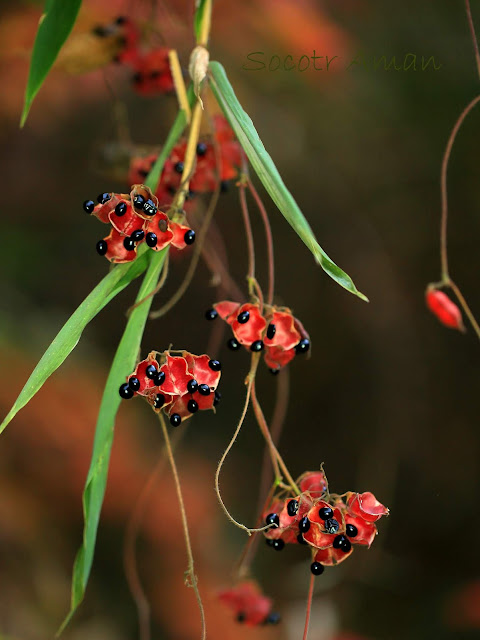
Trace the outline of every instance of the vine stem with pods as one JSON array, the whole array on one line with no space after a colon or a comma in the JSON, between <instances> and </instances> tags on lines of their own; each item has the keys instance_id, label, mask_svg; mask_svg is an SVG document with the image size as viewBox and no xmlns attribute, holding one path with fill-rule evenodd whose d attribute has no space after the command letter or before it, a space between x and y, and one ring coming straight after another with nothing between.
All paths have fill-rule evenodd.
<instances>
[{"instance_id":1,"label":"vine stem with pods","mask_svg":"<svg viewBox=\"0 0 480 640\"><path fill-rule=\"evenodd\" d=\"M189 578L196 597L200 613L202 631L201 640L206 640L206 627L205 614L203 605L198 586L197 578L195 574L194 561L190 538L187 518L180 481L167 428L163 414L161 411L158 415L165 442L166 453L172 472L176 489L178 501L180 509L186 548L188 561L188 566L186 574Z\"/></svg>"}]
</instances>

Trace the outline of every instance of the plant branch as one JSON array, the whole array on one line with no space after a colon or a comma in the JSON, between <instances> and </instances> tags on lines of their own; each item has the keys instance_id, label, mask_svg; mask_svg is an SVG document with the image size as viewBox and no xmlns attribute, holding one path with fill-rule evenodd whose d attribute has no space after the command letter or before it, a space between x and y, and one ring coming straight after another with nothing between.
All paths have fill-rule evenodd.
<instances>
[{"instance_id":1,"label":"plant branch","mask_svg":"<svg viewBox=\"0 0 480 640\"><path fill-rule=\"evenodd\" d=\"M307 601L307 606L304 631L303 640L307 640L309 624L310 618L314 587L315 578L314 574L311 574L308 594Z\"/></svg>"},{"instance_id":2,"label":"plant branch","mask_svg":"<svg viewBox=\"0 0 480 640\"><path fill-rule=\"evenodd\" d=\"M274 264L274 248L271 228L266 209L256 189L248 176L246 178L248 187L256 203L261 215L264 225L267 242L268 264L268 271L269 277L268 281L267 304L272 306L274 294L275 275L274 274L275 269Z\"/></svg>"},{"instance_id":3,"label":"plant branch","mask_svg":"<svg viewBox=\"0 0 480 640\"><path fill-rule=\"evenodd\" d=\"M473 44L475 55L477 70L480 79L480 54L478 42L476 35L475 28L472 16L470 4L469 0L465 0L465 5L467 17L468 22Z\"/></svg>"}]
</instances>

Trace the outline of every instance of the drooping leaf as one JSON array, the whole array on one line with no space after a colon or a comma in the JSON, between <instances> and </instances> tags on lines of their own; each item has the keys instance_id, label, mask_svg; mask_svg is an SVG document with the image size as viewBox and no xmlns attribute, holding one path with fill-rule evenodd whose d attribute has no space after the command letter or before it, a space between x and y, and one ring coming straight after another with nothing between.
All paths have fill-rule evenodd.
<instances>
[{"instance_id":1,"label":"drooping leaf","mask_svg":"<svg viewBox=\"0 0 480 640\"><path fill-rule=\"evenodd\" d=\"M272 199L291 226L313 254L316 260L328 275L340 285L363 300L368 300L355 286L351 278L331 260L318 243L309 224L302 213L290 192L285 185L272 159L266 150L250 118L240 104L228 79L224 69L220 63L213 61L209 66L211 77L211 87L218 102L234 131L252 166Z\"/></svg>"},{"instance_id":2,"label":"drooping leaf","mask_svg":"<svg viewBox=\"0 0 480 640\"><path fill-rule=\"evenodd\" d=\"M70 33L75 23L81 4L83 0L46 0L45 11L40 20L32 53L23 109L20 126L23 127L34 99L56 59L60 50Z\"/></svg>"},{"instance_id":3,"label":"drooping leaf","mask_svg":"<svg viewBox=\"0 0 480 640\"><path fill-rule=\"evenodd\" d=\"M40 389L45 382L60 366L78 343L83 331L87 325L104 307L134 279L140 275L147 267L147 255L143 254L133 263L128 263L117 266L104 277L79 306L62 328L48 348L33 371L8 414L0 425L0 434L20 410L24 407Z\"/></svg>"},{"instance_id":4,"label":"drooping leaf","mask_svg":"<svg viewBox=\"0 0 480 640\"><path fill-rule=\"evenodd\" d=\"M153 296L147 297L154 289L159 278L167 253L167 249L153 255L137 296L137 302L144 300L144 302L132 311L115 355L105 386L97 421L91 462L83 495L84 526L83 543L76 556L73 572L72 585L71 608L58 633L59 635L66 626L83 599L92 565L98 526L106 485L110 455L113 440L115 419L121 400L118 391L120 386L134 369L144 330L152 302Z\"/></svg>"}]
</instances>

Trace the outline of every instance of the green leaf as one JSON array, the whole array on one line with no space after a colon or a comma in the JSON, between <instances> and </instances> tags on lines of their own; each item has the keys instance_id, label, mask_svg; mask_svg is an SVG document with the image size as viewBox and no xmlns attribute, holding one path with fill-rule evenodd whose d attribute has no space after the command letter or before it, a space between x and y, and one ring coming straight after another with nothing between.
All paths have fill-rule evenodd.
<instances>
[{"instance_id":1,"label":"green leaf","mask_svg":"<svg viewBox=\"0 0 480 640\"><path fill-rule=\"evenodd\" d=\"M32 54L23 110L20 126L24 126L32 103L57 57L60 50L70 33L75 23L81 4L82 0L46 0L45 13L41 16Z\"/></svg>"},{"instance_id":2,"label":"green leaf","mask_svg":"<svg viewBox=\"0 0 480 640\"><path fill-rule=\"evenodd\" d=\"M106 485L110 455L113 439L115 418L121 402L118 389L135 367L144 329L154 296L146 298L154 289L158 281L167 253L166 248L152 257L137 297L137 302L145 299L143 303L132 311L117 350L108 376L99 411L97 422L91 462L83 495L84 526L83 543L77 555L73 570L71 608L57 635L63 631L83 599L92 565L98 526Z\"/></svg>"},{"instance_id":3,"label":"green leaf","mask_svg":"<svg viewBox=\"0 0 480 640\"><path fill-rule=\"evenodd\" d=\"M1 424L0 429L0 434L18 412L26 405L39 390L48 378L57 370L78 343L85 327L107 304L135 278L139 276L147 267L147 255L143 254L133 263L118 265L108 273L84 300L62 328L44 354L27 381L10 411Z\"/></svg>"},{"instance_id":4,"label":"green leaf","mask_svg":"<svg viewBox=\"0 0 480 640\"><path fill-rule=\"evenodd\" d=\"M211 86L217 100L234 131L252 166L272 199L291 226L313 254L316 260L328 275L339 284L350 292L367 301L366 296L357 290L351 278L331 260L318 243L311 228L288 189L285 185L272 159L260 139L251 119L241 106L227 77L224 68L220 63L212 61L209 66L211 75Z\"/></svg>"},{"instance_id":5,"label":"green leaf","mask_svg":"<svg viewBox=\"0 0 480 640\"><path fill-rule=\"evenodd\" d=\"M194 30L196 41L198 42L200 36L202 24L205 16L205 9L207 8L207 4L208 0L196 0L195 6L194 23Z\"/></svg>"}]
</instances>

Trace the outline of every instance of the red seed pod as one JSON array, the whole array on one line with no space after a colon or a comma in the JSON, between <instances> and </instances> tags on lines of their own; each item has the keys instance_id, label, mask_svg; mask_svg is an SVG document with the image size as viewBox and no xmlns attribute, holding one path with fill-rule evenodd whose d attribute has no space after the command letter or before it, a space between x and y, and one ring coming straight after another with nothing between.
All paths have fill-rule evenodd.
<instances>
[{"instance_id":1,"label":"red seed pod","mask_svg":"<svg viewBox=\"0 0 480 640\"><path fill-rule=\"evenodd\" d=\"M296 483L302 492L308 491L314 498L321 498L326 492L328 487L325 474L323 471L307 471L300 476L297 480Z\"/></svg>"},{"instance_id":2,"label":"red seed pod","mask_svg":"<svg viewBox=\"0 0 480 640\"><path fill-rule=\"evenodd\" d=\"M164 47L160 47L151 50L145 53L139 53L132 62L132 67L134 71L133 81L135 90L142 95L151 95L169 93L174 90L174 83L170 67L169 58L169 49Z\"/></svg>"},{"instance_id":3,"label":"red seed pod","mask_svg":"<svg viewBox=\"0 0 480 640\"><path fill-rule=\"evenodd\" d=\"M269 622L274 623L279 622L279 615L272 616L272 600L264 595L256 582L252 581L244 581L239 583L234 587L219 592L218 596L221 602L231 609L237 621L251 627L262 625Z\"/></svg>"},{"instance_id":4,"label":"red seed pod","mask_svg":"<svg viewBox=\"0 0 480 640\"><path fill-rule=\"evenodd\" d=\"M369 492L360 493L348 492L346 504L349 513L354 516L359 516L368 522L375 522L383 516L389 515L389 510L377 500L373 493Z\"/></svg>"},{"instance_id":5,"label":"red seed pod","mask_svg":"<svg viewBox=\"0 0 480 640\"><path fill-rule=\"evenodd\" d=\"M449 299L447 295L440 290L429 288L426 293L426 304L429 309L437 318L441 323L447 327L464 332L465 330L461 312L457 305Z\"/></svg>"}]
</instances>

